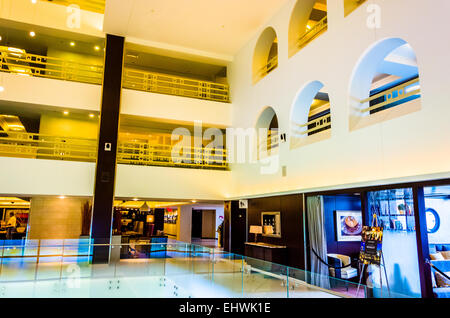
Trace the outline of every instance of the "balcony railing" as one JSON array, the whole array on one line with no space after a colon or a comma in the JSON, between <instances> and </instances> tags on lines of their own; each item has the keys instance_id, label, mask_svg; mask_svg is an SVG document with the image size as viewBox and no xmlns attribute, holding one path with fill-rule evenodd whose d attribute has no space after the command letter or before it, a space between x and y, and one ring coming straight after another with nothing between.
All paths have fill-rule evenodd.
<instances>
[{"instance_id":1,"label":"balcony railing","mask_svg":"<svg viewBox=\"0 0 450 318\"><path fill-rule=\"evenodd\" d=\"M254 82L257 82L268 74L278 66L278 55L276 55L268 61L269 62L260 69L258 71L254 76Z\"/></svg>"},{"instance_id":2,"label":"balcony railing","mask_svg":"<svg viewBox=\"0 0 450 318\"><path fill-rule=\"evenodd\" d=\"M13 48L7 48L7 50L0 51L1 56L0 63L0 71L12 73L24 76L31 76L55 79L95 84L102 84L103 74L103 66L76 62L59 58L38 55L26 53L24 50Z\"/></svg>"},{"instance_id":3,"label":"balcony railing","mask_svg":"<svg viewBox=\"0 0 450 318\"><path fill-rule=\"evenodd\" d=\"M279 146L280 141L280 137L278 131L272 131L274 132L269 131L267 137L263 138L260 139L258 145L257 149L258 151L259 157L263 157L266 155L271 155Z\"/></svg>"},{"instance_id":4,"label":"balcony railing","mask_svg":"<svg viewBox=\"0 0 450 318\"><path fill-rule=\"evenodd\" d=\"M158 166L183 167L192 168L227 169L227 161L226 150L220 148L209 150L203 147L190 147L190 149L180 154L177 153L173 156L173 146L167 145L120 141L118 148L118 163L135 165Z\"/></svg>"},{"instance_id":5,"label":"balcony railing","mask_svg":"<svg viewBox=\"0 0 450 318\"><path fill-rule=\"evenodd\" d=\"M327 30L328 26L327 21L327 17L326 15L323 19L318 22L309 30L303 35L299 38L296 44L296 49L298 50L305 46L306 45L311 41L317 37L322 33Z\"/></svg>"},{"instance_id":6,"label":"balcony railing","mask_svg":"<svg viewBox=\"0 0 450 318\"><path fill-rule=\"evenodd\" d=\"M376 94L366 99L359 101L362 106L368 102L370 106L359 110L363 113L369 112L374 113L381 110L382 107L387 108L392 105L397 105L405 102L411 100L409 99L415 96L419 97L421 90L419 77L411 80Z\"/></svg>"},{"instance_id":7,"label":"balcony railing","mask_svg":"<svg viewBox=\"0 0 450 318\"><path fill-rule=\"evenodd\" d=\"M90 11L103 14L105 10L105 0L42 0L40 1L46 2L50 2L56 4L67 6L72 5L77 5L82 9L88 11Z\"/></svg>"},{"instance_id":8,"label":"balcony railing","mask_svg":"<svg viewBox=\"0 0 450 318\"><path fill-rule=\"evenodd\" d=\"M28 133L1 132L0 143L0 156L7 157L14 157L40 159L46 159L76 161L95 162L97 157L97 140L93 139L71 138ZM167 145L119 141L118 150L118 164L125 164L151 166L157 166L213 169L228 169L226 149L216 148L218 149L198 148L192 147L180 155L174 156L172 154L173 146Z\"/></svg>"},{"instance_id":9,"label":"balcony railing","mask_svg":"<svg viewBox=\"0 0 450 318\"><path fill-rule=\"evenodd\" d=\"M327 114L327 115L319 117L304 124L301 124L293 122L293 126L292 135L295 137L303 137L315 134L320 132L323 131L331 129L331 114Z\"/></svg>"},{"instance_id":10,"label":"balcony railing","mask_svg":"<svg viewBox=\"0 0 450 318\"><path fill-rule=\"evenodd\" d=\"M166 94L222 102L229 102L229 86L225 84L198 80L189 78L158 73L125 68L124 70L123 87L125 88L156 93Z\"/></svg>"},{"instance_id":11,"label":"balcony railing","mask_svg":"<svg viewBox=\"0 0 450 318\"><path fill-rule=\"evenodd\" d=\"M45 135L29 133L20 133L2 132L0 139L0 156L40 159L69 160L70 161L95 161L97 154L96 148L98 143L93 139L69 138ZM3 136L8 133L8 136Z\"/></svg>"},{"instance_id":12,"label":"balcony railing","mask_svg":"<svg viewBox=\"0 0 450 318\"><path fill-rule=\"evenodd\" d=\"M27 53L23 50L15 48L5 48L0 51L0 71L22 75L79 82L93 84L102 84L103 78L103 66L99 65L83 63L53 57L36 55ZM170 75L124 68L123 87L125 88L157 93L181 96L221 102L229 102L229 86L225 84L210 82Z\"/></svg>"}]
</instances>

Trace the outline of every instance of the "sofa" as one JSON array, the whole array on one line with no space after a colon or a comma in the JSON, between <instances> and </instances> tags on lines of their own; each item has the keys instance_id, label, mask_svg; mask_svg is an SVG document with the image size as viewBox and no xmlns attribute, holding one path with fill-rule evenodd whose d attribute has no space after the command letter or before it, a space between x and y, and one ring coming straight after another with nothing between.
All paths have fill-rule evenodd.
<instances>
[{"instance_id":1,"label":"sofa","mask_svg":"<svg viewBox=\"0 0 450 318\"><path fill-rule=\"evenodd\" d=\"M430 244L430 253L431 263L440 270L445 273L450 273L450 244ZM433 293L436 298L450 298L450 287L439 287L436 278L436 270L431 266L432 275Z\"/></svg>"},{"instance_id":2,"label":"sofa","mask_svg":"<svg viewBox=\"0 0 450 318\"><path fill-rule=\"evenodd\" d=\"M450 287L438 287L436 281L436 273L435 268L431 267L432 274L433 290L434 296L437 298L450 298ZM443 272L447 273L450 272L450 260L440 260L438 261L431 261L431 263Z\"/></svg>"}]
</instances>

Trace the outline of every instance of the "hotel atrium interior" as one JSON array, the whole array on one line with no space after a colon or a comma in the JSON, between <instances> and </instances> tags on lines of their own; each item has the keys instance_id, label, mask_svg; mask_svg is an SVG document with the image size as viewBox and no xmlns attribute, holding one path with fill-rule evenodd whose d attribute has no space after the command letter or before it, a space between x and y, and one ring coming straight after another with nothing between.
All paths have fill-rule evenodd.
<instances>
[{"instance_id":1,"label":"hotel atrium interior","mask_svg":"<svg viewBox=\"0 0 450 318\"><path fill-rule=\"evenodd\" d=\"M449 0L0 0L0 233L0 298L14 299L33 298L147 298L186 299L193 298L334 299L450 299L450 289L450 78L450 41L443 39L450 29Z\"/></svg>"}]
</instances>

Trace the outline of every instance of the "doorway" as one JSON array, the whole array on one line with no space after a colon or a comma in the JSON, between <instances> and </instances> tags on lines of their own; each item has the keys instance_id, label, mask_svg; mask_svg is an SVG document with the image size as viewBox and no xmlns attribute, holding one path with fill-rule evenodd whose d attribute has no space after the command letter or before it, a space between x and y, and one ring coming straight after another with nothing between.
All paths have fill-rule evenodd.
<instances>
[{"instance_id":1,"label":"doorway","mask_svg":"<svg viewBox=\"0 0 450 318\"><path fill-rule=\"evenodd\" d=\"M208 246L217 246L216 233L216 210L206 209L192 210L192 243L196 244Z\"/></svg>"}]
</instances>

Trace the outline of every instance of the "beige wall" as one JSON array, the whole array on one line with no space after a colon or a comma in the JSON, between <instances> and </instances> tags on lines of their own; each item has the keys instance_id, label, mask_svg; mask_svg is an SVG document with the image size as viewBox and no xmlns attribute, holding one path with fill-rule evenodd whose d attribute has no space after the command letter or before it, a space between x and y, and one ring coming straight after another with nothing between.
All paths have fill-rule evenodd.
<instances>
[{"instance_id":1,"label":"beige wall","mask_svg":"<svg viewBox=\"0 0 450 318\"><path fill-rule=\"evenodd\" d=\"M40 127L40 134L56 136L84 138L96 139L98 135L98 119L93 119L87 118L86 120L76 119L54 115L45 114L41 116Z\"/></svg>"},{"instance_id":2,"label":"beige wall","mask_svg":"<svg viewBox=\"0 0 450 318\"><path fill-rule=\"evenodd\" d=\"M82 207L86 200L87 199L80 199L64 198L66 199L54 198L37 197L31 199L29 230L28 235L29 239L77 239L81 236Z\"/></svg>"},{"instance_id":3,"label":"beige wall","mask_svg":"<svg viewBox=\"0 0 450 318\"><path fill-rule=\"evenodd\" d=\"M191 242L192 222L192 205L183 205L185 206L181 206L179 212L178 216L177 229L177 239L178 241L190 243Z\"/></svg>"},{"instance_id":4,"label":"beige wall","mask_svg":"<svg viewBox=\"0 0 450 318\"><path fill-rule=\"evenodd\" d=\"M68 51L64 51L56 49L49 47L47 52L47 56L52 57L64 59L66 61L71 61L83 64L96 65L103 65L104 59L105 58L93 55L83 54Z\"/></svg>"}]
</instances>

